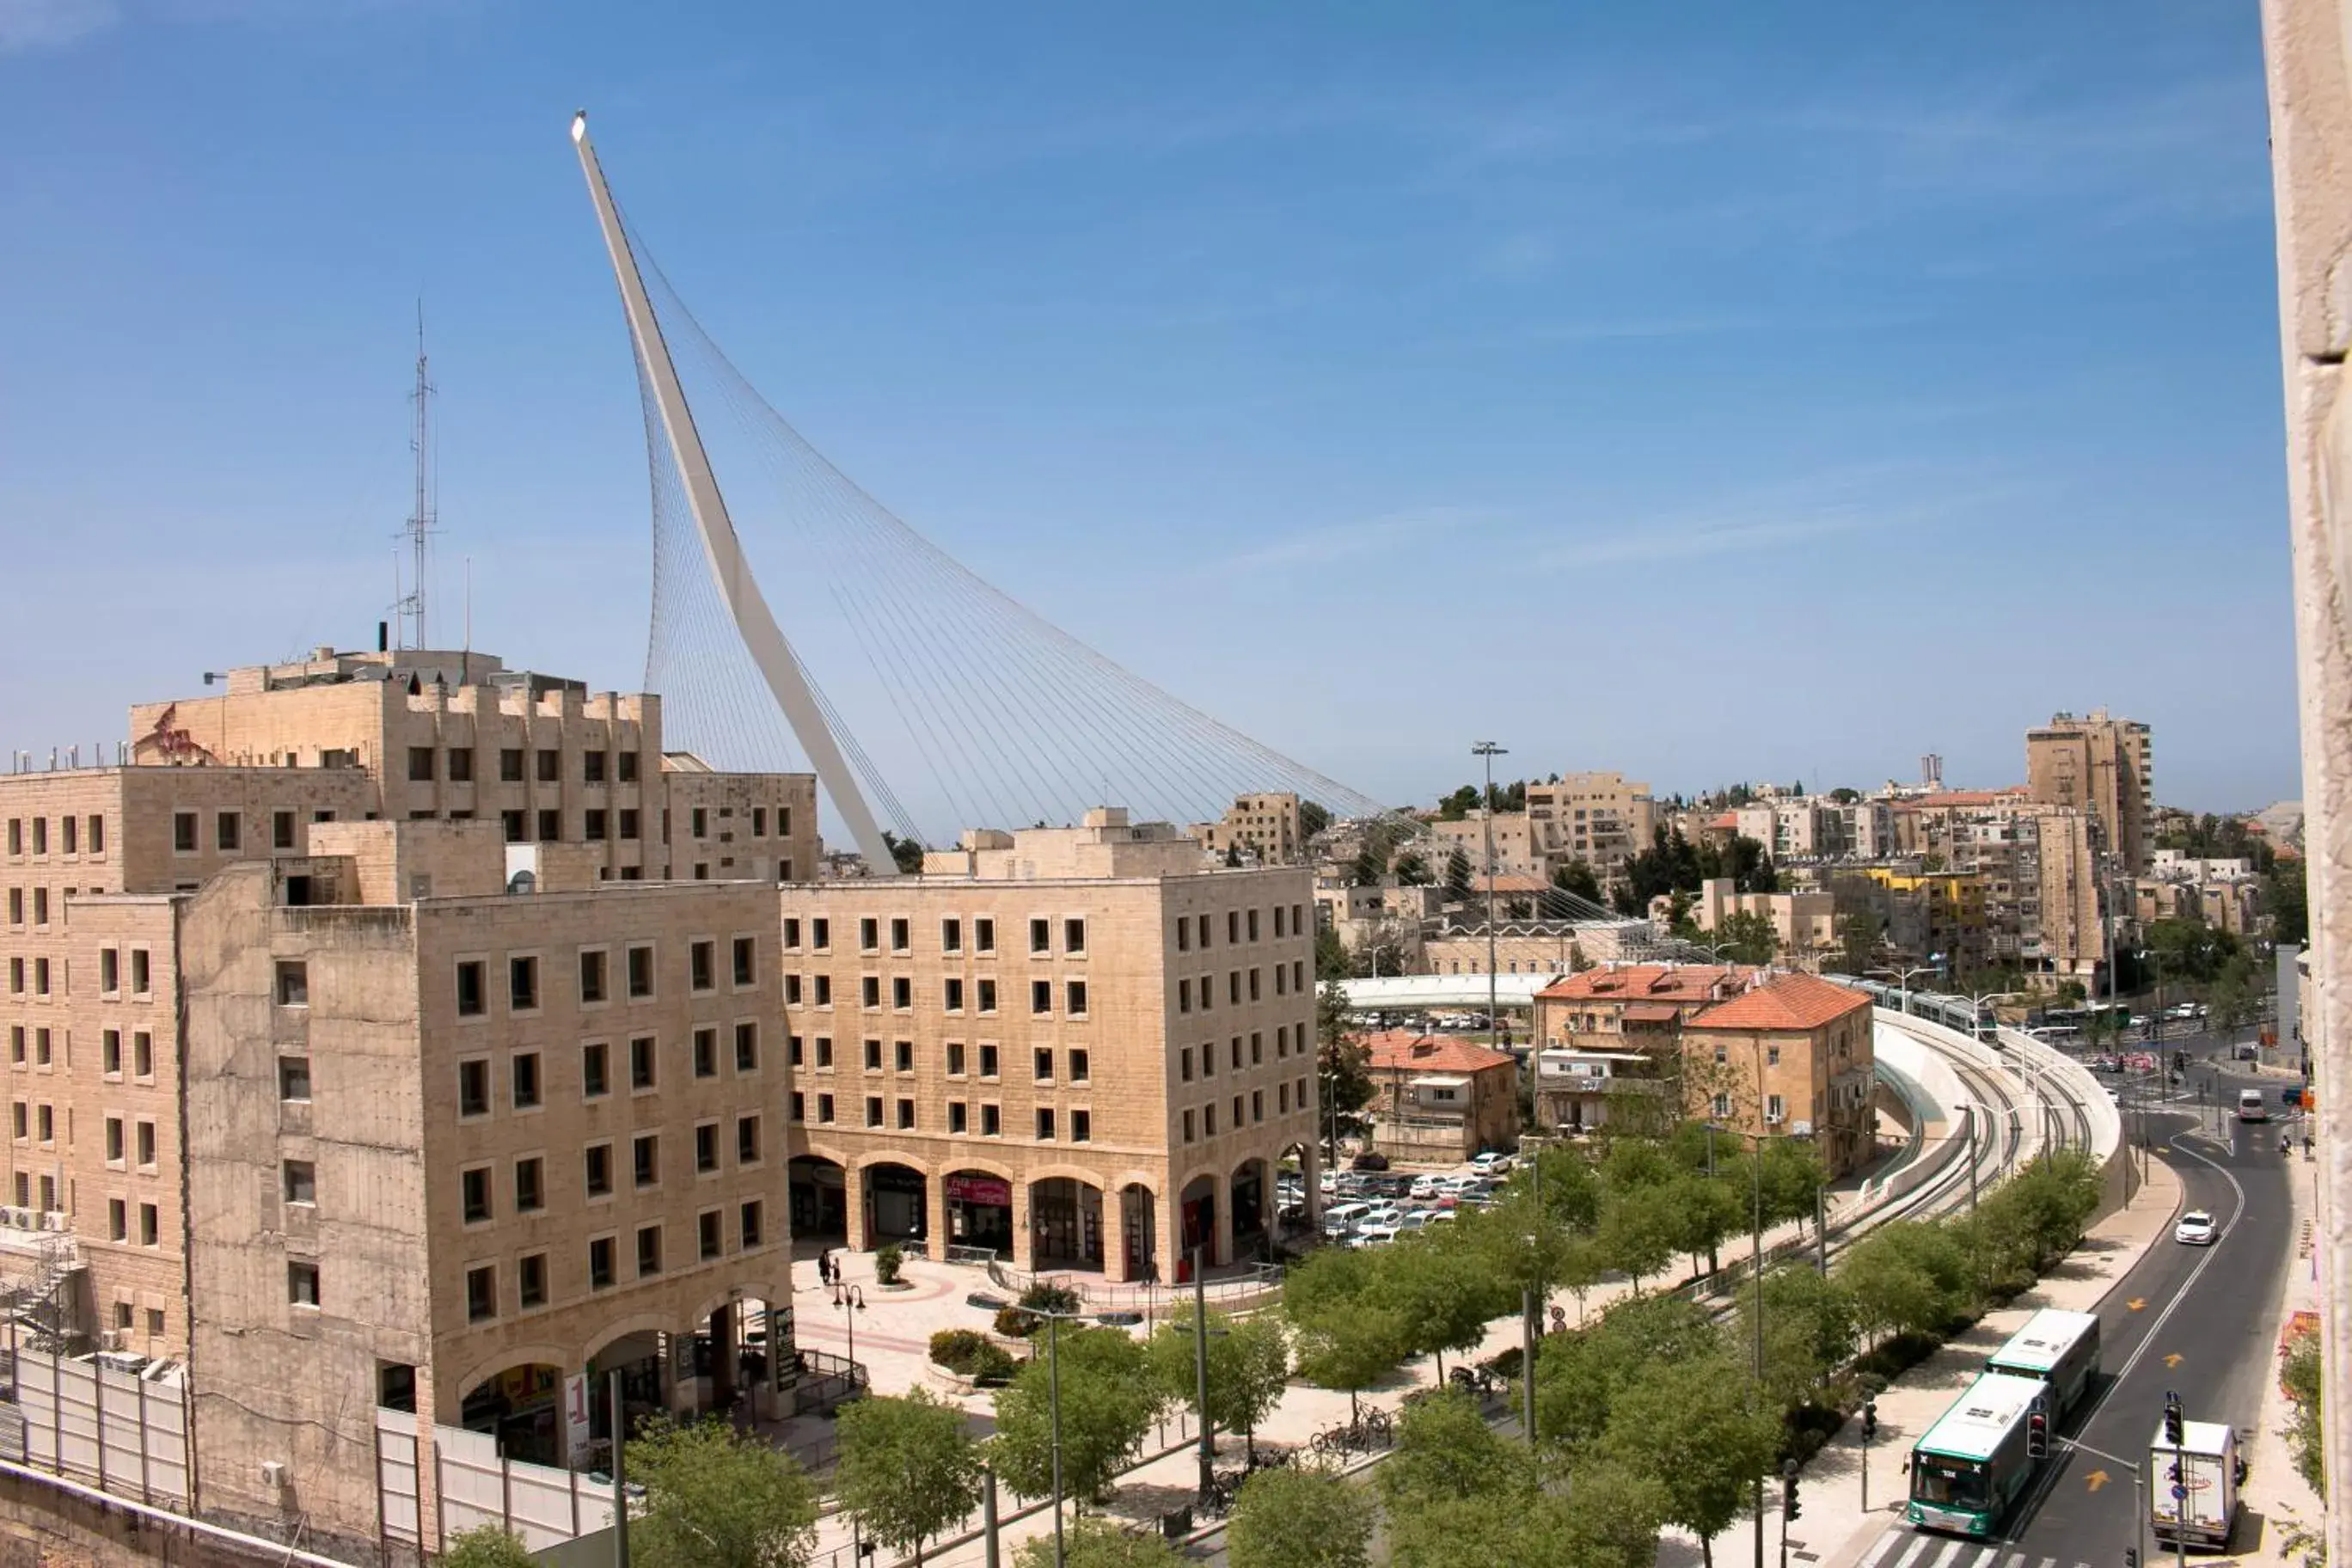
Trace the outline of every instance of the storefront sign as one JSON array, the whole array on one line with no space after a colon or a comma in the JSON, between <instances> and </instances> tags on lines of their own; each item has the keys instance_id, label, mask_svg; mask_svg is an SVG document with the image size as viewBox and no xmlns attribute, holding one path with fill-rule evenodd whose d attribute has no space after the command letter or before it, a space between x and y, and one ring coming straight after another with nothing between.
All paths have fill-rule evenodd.
<instances>
[{"instance_id":1,"label":"storefront sign","mask_svg":"<svg viewBox=\"0 0 2352 1568\"><path fill-rule=\"evenodd\" d=\"M589 1379L584 1373L571 1374L565 1378L563 1404L566 1433L565 1447L570 1463L576 1467L586 1463L591 1441Z\"/></svg>"},{"instance_id":2,"label":"storefront sign","mask_svg":"<svg viewBox=\"0 0 2352 1568\"><path fill-rule=\"evenodd\" d=\"M981 1174L958 1173L949 1175L945 1181L945 1195L947 1199L982 1205L1008 1206L1012 1204L1011 1184L1000 1178Z\"/></svg>"}]
</instances>

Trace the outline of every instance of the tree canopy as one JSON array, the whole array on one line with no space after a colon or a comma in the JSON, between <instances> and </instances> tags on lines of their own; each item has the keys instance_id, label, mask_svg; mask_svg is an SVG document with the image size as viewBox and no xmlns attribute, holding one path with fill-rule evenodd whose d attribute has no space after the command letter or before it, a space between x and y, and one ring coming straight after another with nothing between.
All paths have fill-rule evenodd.
<instances>
[{"instance_id":1,"label":"tree canopy","mask_svg":"<svg viewBox=\"0 0 2352 1568\"><path fill-rule=\"evenodd\" d=\"M1226 1541L1232 1568L1369 1568L1373 1512L1370 1499L1362 1489L1338 1476L1307 1468L1278 1468L1255 1471L1241 1486L1227 1529Z\"/></svg>"},{"instance_id":2,"label":"tree canopy","mask_svg":"<svg viewBox=\"0 0 2352 1568\"><path fill-rule=\"evenodd\" d=\"M1052 1490L1051 1353L1057 1353L1063 1487L1066 1494L1081 1503L1100 1497L1139 1448L1160 1407L1160 1393L1149 1375L1144 1347L1121 1330L1065 1327L1055 1331L1056 1345L1033 1358L994 1400L997 1428L989 1454L1000 1477L1015 1494L1026 1498L1046 1498Z\"/></svg>"},{"instance_id":3,"label":"tree canopy","mask_svg":"<svg viewBox=\"0 0 2352 1568\"><path fill-rule=\"evenodd\" d=\"M742 1435L722 1419L685 1423L656 1415L625 1445L626 1473L646 1489L645 1508L628 1527L632 1561L645 1568L798 1568L808 1560L818 1510L815 1489L792 1458L761 1436Z\"/></svg>"},{"instance_id":4,"label":"tree canopy","mask_svg":"<svg viewBox=\"0 0 2352 1568\"><path fill-rule=\"evenodd\" d=\"M905 1398L866 1397L842 1408L836 1423L839 1458L835 1489L845 1510L860 1523L865 1534L919 1560L923 1543L952 1529L979 1504L982 1489L982 1461L962 1409L918 1387Z\"/></svg>"}]
</instances>

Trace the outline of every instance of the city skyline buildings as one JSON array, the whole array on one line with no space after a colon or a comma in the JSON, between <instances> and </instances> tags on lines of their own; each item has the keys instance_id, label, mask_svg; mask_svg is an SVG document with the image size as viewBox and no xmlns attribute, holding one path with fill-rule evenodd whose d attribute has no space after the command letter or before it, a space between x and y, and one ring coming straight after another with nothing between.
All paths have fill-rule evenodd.
<instances>
[{"instance_id":1,"label":"city skyline buildings","mask_svg":"<svg viewBox=\"0 0 2352 1568\"><path fill-rule=\"evenodd\" d=\"M0 484L30 593L0 640L11 663L63 645L91 536L139 563L114 596L132 626L0 709L0 747L84 743L123 691L179 689L203 667L361 640L390 596L415 294L426 294L442 405L442 605L473 558L478 642L532 648L604 689L640 685L644 486L607 281L552 136L575 101L608 102L649 231L748 371L830 454L944 546L1087 641L1252 734L1385 800L1424 799L1455 784L1454 742L1394 719L1442 692L1466 733L1511 731L1528 693L1442 636L1370 655L1337 653L1319 628L1412 576L1471 585L1496 562L1533 589L1636 573L1710 636L1658 641L1623 595L1581 594L1580 637L1646 649L1642 680L1588 688L1572 729L1517 747L1691 793L1733 773L1870 784L1938 749L1956 782L2010 783L2017 725L2087 692L2168 734L2168 804L2247 809L2294 794L2281 552L2252 521L2276 510L2269 401L2267 215L2251 196L2263 130L2252 29L2171 16L2116 58L2107 28L2055 29L2000 8L1864 42L1730 36L1677 62L1639 25L1583 22L1450 46L1452 91L1412 79L1402 41L1369 25L1301 109L1270 94L1308 41L1284 23L1262 23L1263 66L1193 79L1141 66L1136 36L1080 26L1035 58L1055 143L951 26L896 68L950 89L886 135L858 116L875 84L849 24L793 51L782 97L808 108L780 130L727 75L699 82L696 32L623 60L607 13L528 71L508 61L503 21L381 16L335 25L141 20L68 37L0 33L0 78L70 153L21 190L35 241L1 265L45 318L22 323L23 450ZM2115 637L2051 606L2078 579L2154 611L2194 581L2200 613L2245 633L2216 670L2177 639ZM1723 224L1723 201L1826 170L1860 238L1817 280L1819 234L1786 216ZM1857 83L1936 74L1960 81L1893 142L1859 137L1824 105L1885 114ZM1324 262L1260 276L1217 239L1173 273L1140 241L1174 217ZM1796 667L1847 671L1760 699L1721 677L1720 648L1759 642ZM1318 201L1269 232L1249 199L1341 175L1406 205ZM2102 95L2083 102L1998 74L2029 33L2054 83L2095 48ZM1714 343L1776 372L1699 388L1662 347ZM170 191L110 151L172 118ZM1927 381L1880 352L1889 331L1963 345ZM1797 608L1826 559L1868 584L1831 616ZM1560 192L1586 194L1607 255L1542 216ZM1596 125L1564 89L1600 60L1623 68ZM446 114L404 140L387 110L419 83ZM251 203L296 195L310 219L300 246ZM1929 681L1947 638L1968 628L1969 681ZM1432 239L1349 260L1418 210ZM1620 223L1621 181L1656 195L1663 217ZM941 178L940 145L965 144L973 201ZM1455 162L1479 173L1435 209L1430 175ZM1704 463L1646 434L1711 431ZM2138 259L2153 241L2183 260L2158 286ZM268 63L290 50L318 68L297 91ZM1176 30L1166 60L1198 64L1208 36ZM1946 216L1910 242L1895 237L1923 198ZM207 111L224 91L244 105L234 141ZM781 44L738 18L747 67ZM2134 325L2154 308L2176 324L2159 351ZM222 625L269 627L257 647L222 647ZM1768 67L1725 92L1739 52ZM1246 171L1238 205L1203 205ZM1685 120L1703 157L1670 150Z\"/></svg>"}]
</instances>

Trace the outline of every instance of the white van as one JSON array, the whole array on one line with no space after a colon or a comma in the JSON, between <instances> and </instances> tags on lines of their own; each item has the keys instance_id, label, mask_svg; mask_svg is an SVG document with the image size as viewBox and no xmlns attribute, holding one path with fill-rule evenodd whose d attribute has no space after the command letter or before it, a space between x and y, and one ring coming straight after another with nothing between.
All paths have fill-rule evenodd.
<instances>
[{"instance_id":1,"label":"white van","mask_svg":"<svg viewBox=\"0 0 2352 1568\"><path fill-rule=\"evenodd\" d=\"M2270 1119L2270 1111L2264 1096L2259 1089L2246 1089L2238 1092L2236 1119L2242 1122L2267 1122Z\"/></svg>"},{"instance_id":2,"label":"white van","mask_svg":"<svg viewBox=\"0 0 2352 1568\"><path fill-rule=\"evenodd\" d=\"M1370 1211L1370 1205L1360 1201L1327 1205L1323 1211L1322 1232L1327 1238L1343 1239L1351 1235Z\"/></svg>"}]
</instances>

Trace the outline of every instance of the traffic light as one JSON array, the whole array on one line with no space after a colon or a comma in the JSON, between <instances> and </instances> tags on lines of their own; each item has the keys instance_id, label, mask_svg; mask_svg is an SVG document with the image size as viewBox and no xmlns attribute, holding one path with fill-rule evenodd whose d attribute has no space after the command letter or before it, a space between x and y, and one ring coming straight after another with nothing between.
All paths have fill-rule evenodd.
<instances>
[{"instance_id":1,"label":"traffic light","mask_svg":"<svg viewBox=\"0 0 2352 1568\"><path fill-rule=\"evenodd\" d=\"M2049 1452L2048 1417L2039 1410L2029 1413L2027 1429L2027 1450L2029 1458L2036 1460L2045 1458Z\"/></svg>"},{"instance_id":2,"label":"traffic light","mask_svg":"<svg viewBox=\"0 0 2352 1568\"><path fill-rule=\"evenodd\" d=\"M1865 1442L1874 1439L1878 1429L1878 1419L1874 1401L1868 1401L1864 1406L1862 1412L1862 1436Z\"/></svg>"},{"instance_id":3,"label":"traffic light","mask_svg":"<svg viewBox=\"0 0 2352 1568\"><path fill-rule=\"evenodd\" d=\"M2162 1421L2163 1438L2166 1444L2177 1447L2182 1445L2184 1438L2182 1408L2178 1394L2168 1394Z\"/></svg>"},{"instance_id":4,"label":"traffic light","mask_svg":"<svg viewBox=\"0 0 2352 1568\"><path fill-rule=\"evenodd\" d=\"M1799 1467L1794 1458L1784 1461L1782 1471L1783 1483L1782 1510L1784 1521L1793 1521L1800 1517L1801 1508L1798 1478Z\"/></svg>"}]
</instances>

